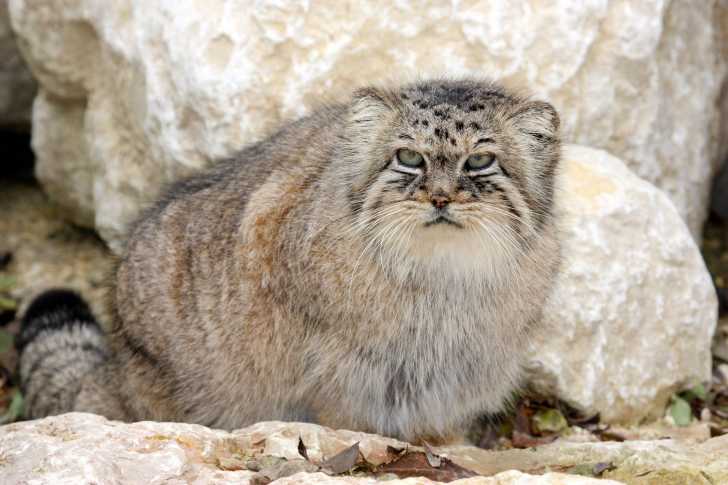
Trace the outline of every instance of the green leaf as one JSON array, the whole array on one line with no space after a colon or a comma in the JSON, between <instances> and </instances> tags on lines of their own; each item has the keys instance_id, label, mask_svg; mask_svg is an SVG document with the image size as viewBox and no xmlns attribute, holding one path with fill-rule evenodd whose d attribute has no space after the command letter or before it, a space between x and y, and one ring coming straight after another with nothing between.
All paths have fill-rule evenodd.
<instances>
[{"instance_id":1,"label":"green leaf","mask_svg":"<svg viewBox=\"0 0 728 485\"><path fill-rule=\"evenodd\" d=\"M12 311L17 309L17 303L13 300L9 298L1 297L0 295L0 311Z\"/></svg>"},{"instance_id":2,"label":"green leaf","mask_svg":"<svg viewBox=\"0 0 728 485\"><path fill-rule=\"evenodd\" d=\"M669 408L669 413L677 426L688 426L692 420L692 410L689 403L679 396L672 396L672 403Z\"/></svg>"},{"instance_id":3,"label":"green leaf","mask_svg":"<svg viewBox=\"0 0 728 485\"><path fill-rule=\"evenodd\" d=\"M708 394L705 388L702 384L698 384L692 388L682 393L681 392L682 397L688 401L691 401L697 399L704 401L707 400Z\"/></svg>"},{"instance_id":4,"label":"green leaf","mask_svg":"<svg viewBox=\"0 0 728 485\"><path fill-rule=\"evenodd\" d=\"M14 336L8 332L4 330L0 329L0 354L10 349L13 345L14 340Z\"/></svg>"},{"instance_id":5,"label":"green leaf","mask_svg":"<svg viewBox=\"0 0 728 485\"><path fill-rule=\"evenodd\" d=\"M17 282L16 278L13 276L0 274L0 291L5 292L9 291L16 286Z\"/></svg>"},{"instance_id":6,"label":"green leaf","mask_svg":"<svg viewBox=\"0 0 728 485\"><path fill-rule=\"evenodd\" d=\"M532 416L532 421L536 429L539 433L557 433L567 428L568 424L561 412L556 409L541 409Z\"/></svg>"},{"instance_id":7,"label":"green leaf","mask_svg":"<svg viewBox=\"0 0 728 485\"><path fill-rule=\"evenodd\" d=\"M0 425L10 423L15 421L22 416L23 408L23 397L19 389L16 389L13 396L10 404L5 414L0 416Z\"/></svg>"}]
</instances>

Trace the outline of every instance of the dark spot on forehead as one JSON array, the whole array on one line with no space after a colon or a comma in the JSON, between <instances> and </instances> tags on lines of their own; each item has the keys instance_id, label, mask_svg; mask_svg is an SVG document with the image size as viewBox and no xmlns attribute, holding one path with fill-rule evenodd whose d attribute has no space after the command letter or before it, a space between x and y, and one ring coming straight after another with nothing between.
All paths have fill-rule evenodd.
<instances>
[{"instance_id":1,"label":"dark spot on forehead","mask_svg":"<svg viewBox=\"0 0 728 485\"><path fill-rule=\"evenodd\" d=\"M437 109L433 111L433 115L438 118L443 119L447 119L449 118L447 113L446 112L442 110Z\"/></svg>"},{"instance_id":2,"label":"dark spot on forehead","mask_svg":"<svg viewBox=\"0 0 728 485\"><path fill-rule=\"evenodd\" d=\"M449 141L450 141L451 145L456 146L457 144L457 142L454 137L453 139L452 136Z\"/></svg>"},{"instance_id":3,"label":"dark spot on forehead","mask_svg":"<svg viewBox=\"0 0 728 485\"><path fill-rule=\"evenodd\" d=\"M457 131L462 131L464 128L464 123L461 121L459 120L455 122L455 127Z\"/></svg>"},{"instance_id":4,"label":"dark spot on forehead","mask_svg":"<svg viewBox=\"0 0 728 485\"><path fill-rule=\"evenodd\" d=\"M439 138L441 139L445 139L449 137L449 133L447 129L443 128L435 128L434 131L434 135Z\"/></svg>"},{"instance_id":5,"label":"dark spot on forehead","mask_svg":"<svg viewBox=\"0 0 728 485\"><path fill-rule=\"evenodd\" d=\"M433 94L432 95L435 99L437 103L462 107L473 99L475 95L475 88L471 85L452 83L444 83L437 86Z\"/></svg>"},{"instance_id":6,"label":"dark spot on forehead","mask_svg":"<svg viewBox=\"0 0 728 485\"><path fill-rule=\"evenodd\" d=\"M456 107L462 110L471 112L484 110L488 99L507 99L511 98L503 90L496 86L474 81L437 81L433 82L425 82L410 86L407 90L411 97L417 97L421 100L426 99L431 106L444 105Z\"/></svg>"},{"instance_id":7,"label":"dark spot on forehead","mask_svg":"<svg viewBox=\"0 0 728 485\"><path fill-rule=\"evenodd\" d=\"M476 130L480 130L481 127L480 126L477 122L470 122L468 126L473 129Z\"/></svg>"},{"instance_id":8,"label":"dark spot on forehead","mask_svg":"<svg viewBox=\"0 0 728 485\"><path fill-rule=\"evenodd\" d=\"M422 120L422 124L424 127L428 127L429 125L429 124L428 120L424 119L426 120Z\"/></svg>"}]
</instances>

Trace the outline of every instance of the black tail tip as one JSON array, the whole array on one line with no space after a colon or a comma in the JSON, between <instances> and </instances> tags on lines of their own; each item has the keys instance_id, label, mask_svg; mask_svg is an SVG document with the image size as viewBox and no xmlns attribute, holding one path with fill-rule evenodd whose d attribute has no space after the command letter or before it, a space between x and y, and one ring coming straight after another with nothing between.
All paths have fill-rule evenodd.
<instances>
[{"instance_id":1,"label":"black tail tip","mask_svg":"<svg viewBox=\"0 0 728 485\"><path fill-rule=\"evenodd\" d=\"M30 304L22 317L20 332L16 339L16 348L20 351L43 331L62 328L67 325L77 323L92 325L97 325L88 305L79 294L71 290L63 289L51 289L40 294Z\"/></svg>"}]
</instances>

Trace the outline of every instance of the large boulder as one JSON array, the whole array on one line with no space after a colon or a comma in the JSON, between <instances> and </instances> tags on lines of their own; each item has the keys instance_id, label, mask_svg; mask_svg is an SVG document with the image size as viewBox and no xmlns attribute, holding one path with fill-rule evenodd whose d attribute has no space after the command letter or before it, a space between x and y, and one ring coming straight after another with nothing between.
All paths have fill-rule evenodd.
<instances>
[{"instance_id":1,"label":"large boulder","mask_svg":"<svg viewBox=\"0 0 728 485\"><path fill-rule=\"evenodd\" d=\"M9 0L11 16L22 47L43 89L35 105L34 139L39 175L52 197L64 205L79 224L95 225L106 240L118 251L126 225L165 183L205 165L268 133L285 118L295 117L362 84L435 75L484 75L525 87L554 103L562 113L565 138L572 142L604 148L622 158L638 174L667 191L695 237L700 233L718 149L718 94L726 70L718 34L725 0L652 0L644 3L625 0L564 0L559 2L494 0L478 2L391 2L387 0L349 0L338 2L220 0L209 2L106 0Z\"/></svg>"},{"instance_id":2,"label":"large boulder","mask_svg":"<svg viewBox=\"0 0 728 485\"><path fill-rule=\"evenodd\" d=\"M0 5L0 129L28 130L30 126L32 102L36 92L36 84L30 72L24 62L16 45L15 37L11 28L7 2L3 1Z\"/></svg>"},{"instance_id":3,"label":"large boulder","mask_svg":"<svg viewBox=\"0 0 728 485\"><path fill-rule=\"evenodd\" d=\"M68 414L36 421L17 423L0 427L0 469L4 484L106 483L169 483L260 484L327 484L374 485L382 482L366 472L329 476L317 470L323 461L359 442L358 463L369 469L393 461L399 451L422 453L422 449L376 435L324 428L313 424L264 422L230 433L187 424L145 422L130 424L108 421L98 416L86 414ZM451 483L458 485L613 485L620 483L647 484L715 484L728 482L728 435L697 443L670 440L602 443L576 443L562 442L526 450L488 451L468 446L442 447L434 452L479 475ZM425 478L398 480L390 474L385 476L392 485L438 484ZM431 468L421 461L420 470ZM600 479L583 475L596 474ZM401 472L409 467L400 465Z\"/></svg>"},{"instance_id":4,"label":"large boulder","mask_svg":"<svg viewBox=\"0 0 728 485\"><path fill-rule=\"evenodd\" d=\"M554 293L545 310L546 330L532 345L529 367L533 386L543 393L554 395L587 412L600 413L603 421L633 423L660 416L671 394L682 388L711 380L711 341L717 320L717 299L713 284L698 248L671 201L663 192L634 175L621 161L603 151L579 146L565 147L559 188L556 199L563 216L563 265Z\"/></svg>"}]
</instances>

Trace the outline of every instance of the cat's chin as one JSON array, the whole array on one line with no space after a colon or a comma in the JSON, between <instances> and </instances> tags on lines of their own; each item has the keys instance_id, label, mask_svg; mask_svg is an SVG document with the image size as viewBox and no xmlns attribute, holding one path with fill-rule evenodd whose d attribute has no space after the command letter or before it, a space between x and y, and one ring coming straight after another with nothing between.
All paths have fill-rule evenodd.
<instances>
[{"instance_id":1,"label":"cat's chin","mask_svg":"<svg viewBox=\"0 0 728 485\"><path fill-rule=\"evenodd\" d=\"M430 268L437 272L441 272L453 274L466 274L475 273L483 275L491 275L495 278L505 270L512 261L515 255L506 240L496 240L494 235L498 231L492 231L490 235L484 231L477 231L458 224L438 223L420 226L414 231L408 241L406 246L400 249L420 266Z\"/></svg>"}]
</instances>

